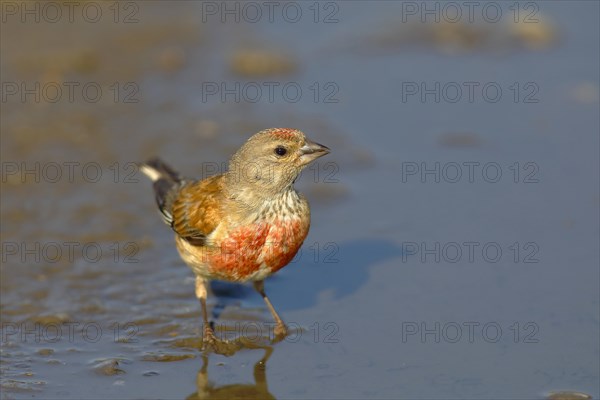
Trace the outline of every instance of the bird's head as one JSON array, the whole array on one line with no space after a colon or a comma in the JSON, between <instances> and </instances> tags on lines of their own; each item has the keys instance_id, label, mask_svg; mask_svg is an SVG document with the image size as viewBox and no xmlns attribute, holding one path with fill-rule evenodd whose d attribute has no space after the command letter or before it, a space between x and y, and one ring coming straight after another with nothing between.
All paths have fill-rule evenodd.
<instances>
[{"instance_id":1,"label":"bird's head","mask_svg":"<svg viewBox=\"0 0 600 400\"><path fill-rule=\"evenodd\" d=\"M284 191L293 184L303 168L316 159L329 153L330 149L306 138L303 132L295 129L283 128L274 128L261 131L252 136L234 155L230 161L228 174L230 179L234 179L242 187L251 187L256 188L266 195L270 196Z\"/></svg>"}]
</instances>

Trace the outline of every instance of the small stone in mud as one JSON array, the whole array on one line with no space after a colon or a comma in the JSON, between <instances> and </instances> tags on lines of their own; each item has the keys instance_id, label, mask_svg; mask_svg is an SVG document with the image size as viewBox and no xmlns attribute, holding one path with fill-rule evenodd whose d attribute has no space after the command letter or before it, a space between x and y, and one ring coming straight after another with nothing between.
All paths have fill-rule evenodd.
<instances>
[{"instance_id":1,"label":"small stone in mud","mask_svg":"<svg viewBox=\"0 0 600 400\"><path fill-rule=\"evenodd\" d=\"M146 371L148 372L144 372L143 375L144 376L148 377L157 376L159 375L159 373L155 371Z\"/></svg>"},{"instance_id":2,"label":"small stone in mud","mask_svg":"<svg viewBox=\"0 0 600 400\"><path fill-rule=\"evenodd\" d=\"M43 356L48 356L54 354L54 350L52 349L47 348L45 349L41 349L37 351L37 354Z\"/></svg>"},{"instance_id":3,"label":"small stone in mud","mask_svg":"<svg viewBox=\"0 0 600 400\"><path fill-rule=\"evenodd\" d=\"M110 359L101 362L93 368L95 372L101 375L112 376L121 374L125 374L125 371L119 368L119 361L115 359Z\"/></svg>"},{"instance_id":4,"label":"small stone in mud","mask_svg":"<svg viewBox=\"0 0 600 400\"><path fill-rule=\"evenodd\" d=\"M572 391L562 391L560 392L552 392L547 396L548 400L588 400L593 397L585 393Z\"/></svg>"}]
</instances>

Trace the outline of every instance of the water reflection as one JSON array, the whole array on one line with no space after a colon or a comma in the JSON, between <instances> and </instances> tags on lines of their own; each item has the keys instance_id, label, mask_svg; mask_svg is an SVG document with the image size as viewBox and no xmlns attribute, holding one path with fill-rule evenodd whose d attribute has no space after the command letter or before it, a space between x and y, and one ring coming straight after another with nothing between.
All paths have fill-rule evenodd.
<instances>
[{"instance_id":1,"label":"water reflection","mask_svg":"<svg viewBox=\"0 0 600 400\"><path fill-rule=\"evenodd\" d=\"M203 362L202 366L197 375L196 381L197 391L187 397L188 400L203 399L276 399L269 391L266 378L266 363L273 352L273 348L269 346L264 347L265 352L263 357L255 363L253 370L254 384L229 384L221 386L210 384L208 369L209 359L207 354L204 354L202 358Z\"/></svg>"}]
</instances>

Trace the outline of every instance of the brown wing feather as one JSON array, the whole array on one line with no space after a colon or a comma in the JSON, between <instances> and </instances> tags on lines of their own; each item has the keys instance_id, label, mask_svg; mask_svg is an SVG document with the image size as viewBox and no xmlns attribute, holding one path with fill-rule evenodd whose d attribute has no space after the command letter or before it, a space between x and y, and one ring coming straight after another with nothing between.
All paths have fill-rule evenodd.
<instances>
[{"instance_id":1,"label":"brown wing feather","mask_svg":"<svg viewBox=\"0 0 600 400\"><path fill-rule=\"evenodd\" d=\"M195 244L202 245L207 236L218 226L222 218L221 207L223 193L222 189L223 185L223 175L217 175L198 182L191 183L183 187L179 192L172 209L173 221L172 226L177 234Z\"/></svg>"}]
</instances>

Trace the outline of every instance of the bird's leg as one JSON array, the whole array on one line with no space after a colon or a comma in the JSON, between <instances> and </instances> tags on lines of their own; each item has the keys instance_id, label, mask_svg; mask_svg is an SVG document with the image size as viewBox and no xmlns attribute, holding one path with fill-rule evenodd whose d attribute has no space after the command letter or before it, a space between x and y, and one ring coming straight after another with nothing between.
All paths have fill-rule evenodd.
<instances>
[{"instance_id":1,"label":"bird's leg","mask_svg":"<svg viewBox=\"0 0 600 400\"><path fill-rule=\"evenodd\" d=\"M277 338L284 338L287 334L287 328L275 310L273 306L267 296L264 290L264 280L254 281L254 287L259 294L261 295L265 302L276 323L276 326L274 332Z\"/></svg>"},{"instance_id":2,"label":"bird's leg","mask_svg":"<svg viewBox=\"0 0 600 400\"><path fill-rule=\"evenodd\" d=\"M206 282L198 275L195 282L195 292L197 297L200 301L202 310L203 322L203 342L210 345L214 346L217 340L211 327L208 321L208 316L206 302L207 295Z\"/></svg>"}]
</instances>

